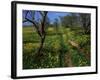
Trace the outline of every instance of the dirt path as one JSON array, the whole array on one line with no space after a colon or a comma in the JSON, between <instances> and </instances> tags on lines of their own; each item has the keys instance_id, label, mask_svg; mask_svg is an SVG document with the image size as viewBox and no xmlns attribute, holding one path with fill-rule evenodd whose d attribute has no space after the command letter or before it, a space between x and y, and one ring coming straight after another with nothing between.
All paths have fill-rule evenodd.
<instances>
[{"instance_id":1,"label":"dirt path","mask_svg":"<svg viewBox=\"0 0 100 80\"><path fill-rule=\"evenodd\" d=\"M77 48L77 49L80 53L84 54L87 60L90 60L90 54L87 52L82 48L80 48L79 44L73 41L70 40L68 41L70 45L76 48Z\"/></svg>"},{"instance_id":2,"label":"dirt path","mask_svg":"<svg viewBox=\"0 0 100 80\"><path fill-rule=\"evenodd\" d=\"M71 53L66 53L65 56L65 66L69 67L73 67L71 56Z\"/></svg>"}]
</instances>

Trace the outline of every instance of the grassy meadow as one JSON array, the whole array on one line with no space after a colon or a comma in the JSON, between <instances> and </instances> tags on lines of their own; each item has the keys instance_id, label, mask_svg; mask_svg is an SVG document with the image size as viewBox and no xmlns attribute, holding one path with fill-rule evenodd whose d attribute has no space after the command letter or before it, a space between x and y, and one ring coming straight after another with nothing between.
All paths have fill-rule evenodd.
<instances>
[{"instance_id":1,"label":"grassy meadow","mask_svg":"<svg viewBox=\"0 0 100 80\"><path fill-rule=\"evenodd\" d=\"M39 56L35 56L38 54L36 54L38 50L40 43L40 38L36 31L35 32L35 28L31 26L26 26L28 27L23 26L23 69L33 69L46 68L50 68L67 67L78 67L89 66L91 65L90 60L91 62L90 49L90 34L84 34L84 30L79 27L71 28L60 27L60 25L58 29L57 29L53 27L48 27L46 30L46 37L43 45L42 54Z\"/></svg>"}]
</instances>

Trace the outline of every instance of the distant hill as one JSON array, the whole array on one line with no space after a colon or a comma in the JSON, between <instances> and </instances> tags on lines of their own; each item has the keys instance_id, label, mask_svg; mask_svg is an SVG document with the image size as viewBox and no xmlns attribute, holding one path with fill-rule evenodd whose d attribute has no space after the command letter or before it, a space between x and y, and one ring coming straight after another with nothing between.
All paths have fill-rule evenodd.
<instances>
[{"instance_id":1,"label":"distant hill","mask_svg":"<svg viewBox=\"0 0 100 80\"><path fill-rule=\"evenodd\" d=\"M23 25L23 27L32 27L34 25Z\"/></svg>"}]
</instances>

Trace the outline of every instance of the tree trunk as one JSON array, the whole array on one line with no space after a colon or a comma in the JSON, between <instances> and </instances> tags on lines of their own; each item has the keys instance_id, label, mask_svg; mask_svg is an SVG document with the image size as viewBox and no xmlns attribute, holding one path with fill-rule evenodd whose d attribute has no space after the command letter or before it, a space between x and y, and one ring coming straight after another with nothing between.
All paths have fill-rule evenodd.
<instances>
[{"instance_id":1,"label":"tree trunk","mask_svg":"<svg viewBox=\"0 0 100 80\"><path fill-rule=\"evenodd\" d=\"M36 61L40 62L39 65L41 65L41 60L43 59L44 55L42 52L43 46L45 39L45 35L43 38L41 37L40 45L36 54L34 58L34 61L38 62Z\"/></svg>"},{"instance_id":2,"label":"tree trunk","mask_svg":"<svg viewBox=\"0 0 100 80\"><path fill-rule=\"evenodd\" d=\"M38 50L37 54L41 56L42 55L41 52L43 48L43 45L45 40L45 36L43 37L42 37L40 42L40 46Z\"/></svg>"}]
</instances>

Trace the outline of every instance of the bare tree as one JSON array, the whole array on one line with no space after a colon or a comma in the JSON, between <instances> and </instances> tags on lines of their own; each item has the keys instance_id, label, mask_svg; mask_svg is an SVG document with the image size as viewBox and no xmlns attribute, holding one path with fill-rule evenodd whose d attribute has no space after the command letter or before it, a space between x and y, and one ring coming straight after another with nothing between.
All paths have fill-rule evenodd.
<instances>
[{"instance_id":1,"label":"bare tree","mask_svg":"<svg viewBox=\"0 0 100 80\"><path fill-rule=\"evenodd\" d=\"M80 19L81 24L85 31L85 33L90 33L91 20L90 17L92 15L88 14L84 14L86 13L82 14L82 12L80 15L79 13Z\"/></svg>"},{"instance_id":2,"label":"bare tree","mask_svg":"<svg viewBox=\"0 0 100 80\"><path fill-rule=\"evenodd\" d=\"M23 20L23 24L25 22L30 22L36 30L36 31L40 38L40 46L37 52L37 55L40 56L41 54L41 53L45 39L46 35L45 27L47 26L45 26L46 24L47 13L49 12L45 11L38 11L38 12L40 16L41 17L37 20L35 19L36 17L35 18L36 12L37 11L31 11L27 10L29 11L25 11L25 16ZM29 17L30 14L31 17Z\"/></svg>"}]
</instances>

